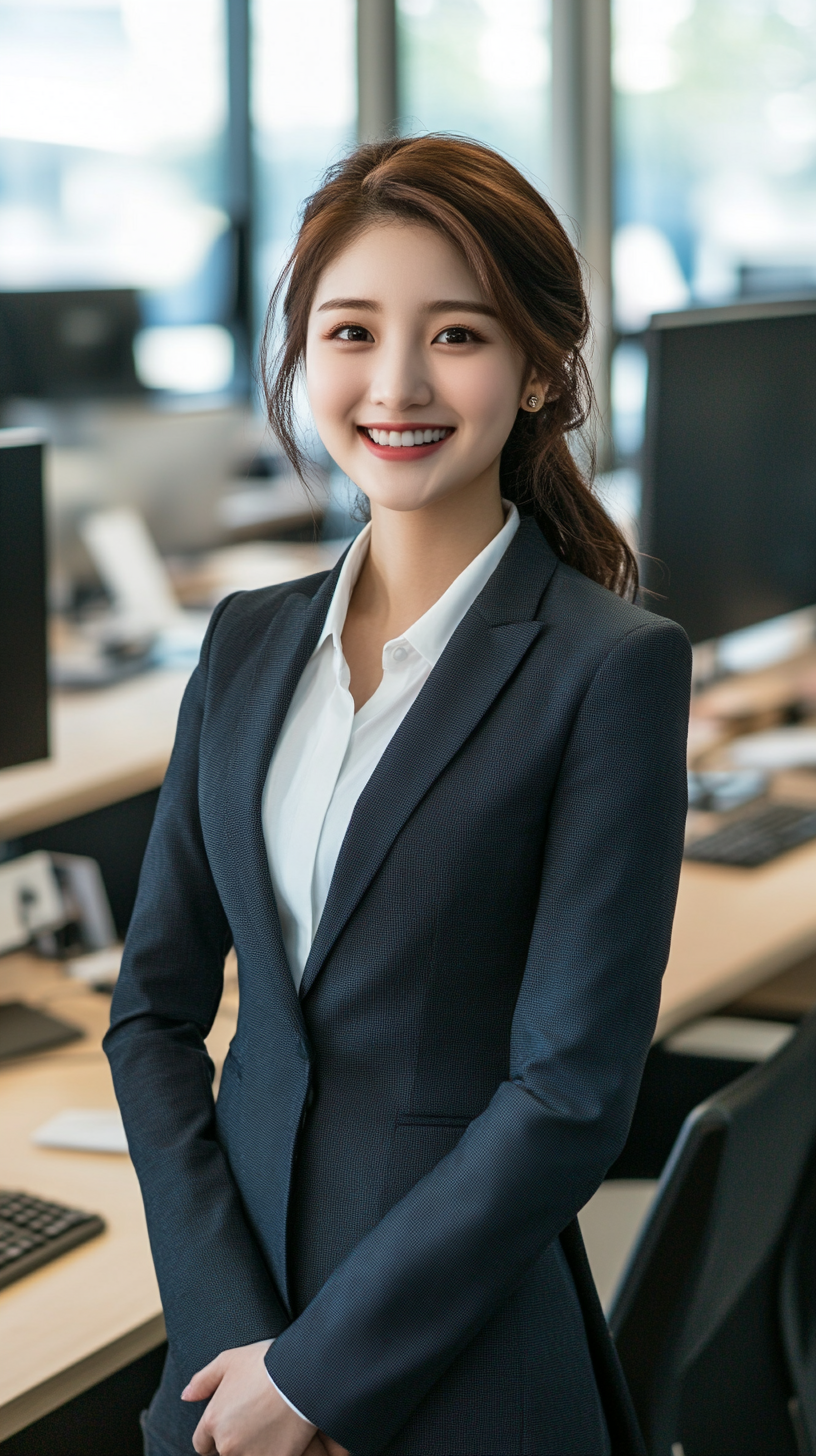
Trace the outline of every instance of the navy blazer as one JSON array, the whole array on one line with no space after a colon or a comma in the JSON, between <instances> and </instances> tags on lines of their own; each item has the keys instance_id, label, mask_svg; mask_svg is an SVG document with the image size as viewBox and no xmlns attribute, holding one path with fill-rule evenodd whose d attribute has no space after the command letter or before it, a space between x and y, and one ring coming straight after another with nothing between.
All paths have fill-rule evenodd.
<instances>
[{"instance_id":1,"label":"navy blazer","mask_svg":"<svg viewBox=\"0 0 816 1456\"><path fill-rule=\"evenodd\" d=\"M295 687L320 633L339 571L229 598L216 612L182 706L176 742L148 847L106 1043L144 1203L166 1316L171 1358L148 1422L162 1450L187 1451L201 1407L180 1407L178 1392L192 1373L224 1349L275 1335L266 1365L282 1392L324 1430L359 1456L392 1453L585 1456L610 1449L576 1287L558 1235L597 1188L624 1143L656 1018L677 890L686 803L685 753L691 652L680 628L623 601L559 561L529 518L456 631L358 799L297 995L285 953L262 834L261 795L269 761ZM220 1000L225 952L237 949L241 1008L215 1106L205 1041Z\"/></svg>"}]
</instances>

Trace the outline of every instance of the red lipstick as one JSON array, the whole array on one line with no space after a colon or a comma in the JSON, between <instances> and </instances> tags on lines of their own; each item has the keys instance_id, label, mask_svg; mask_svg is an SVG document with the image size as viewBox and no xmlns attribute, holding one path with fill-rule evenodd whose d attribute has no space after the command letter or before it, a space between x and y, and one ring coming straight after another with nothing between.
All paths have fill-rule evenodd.
<instances>
[{"instance_id":1,"label":"red lipstick","mask_svg":"<svg viewBox=\"0 0 816 1456\"><path fill-rule=\"evenodd\" d=\"M358 433L369 450L378 458L397 462L401 461L406 462L420 460L439 450L454 433L455 428L420 424L409 426L403 422L393 424L385 423L369 427L358 426ZM412 446L406 445L394 446L377 444L368 433L369 428L384 431L401 433L409 428L418 431L445 429L447 433L439 440Z\"/></svg>"}]
</instances>

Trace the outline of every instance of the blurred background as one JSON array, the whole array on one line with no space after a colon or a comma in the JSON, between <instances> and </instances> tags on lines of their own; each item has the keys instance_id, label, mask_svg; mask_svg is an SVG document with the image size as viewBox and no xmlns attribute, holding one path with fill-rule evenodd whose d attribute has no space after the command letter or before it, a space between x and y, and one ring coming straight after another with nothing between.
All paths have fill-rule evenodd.
<instances>
[{"instance_id":1,"label":"blurred background","mask_svg":"<svg viewBox=\"0 0 816 1456\"><path fill-rule=\"evenodd\" d=\"M190 601L203 591L181 581L201 552L250 540L345 540L358 529L353 490L313 441L317 474L308 499L275 452L260 409L254 362L268 294L294 234L300 207L326 167L360 137L443 129L474 136L508 155L554 203L585 256L595 318L594 372L600 407L597 445L607 506L636 531L648 366L642 338L653 313L816 293L816 0L500 0L312 0L305 6L277 0L0 0L0 425L37 427L46 434L51 607L68 614L107 587L82 525L90 511L133 507Z\"/></svg>"}]
</instances>

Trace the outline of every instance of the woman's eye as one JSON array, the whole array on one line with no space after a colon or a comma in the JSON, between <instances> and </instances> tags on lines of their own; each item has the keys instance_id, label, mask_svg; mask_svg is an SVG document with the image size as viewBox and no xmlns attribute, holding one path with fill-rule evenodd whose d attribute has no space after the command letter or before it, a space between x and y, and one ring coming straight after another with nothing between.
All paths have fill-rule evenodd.
<instances>
[{"instance_id":1,"label":"woman's eye","mask_svg":"<svg viewBox=\"0 0 816 1456\"><path fill-rule=\"evenodd\" d=\"M434 342L440 342L453 345L464 344L472 342L478 338L474 330L461 326L450 326L440 332Z\"/></svg>"},{"instance_id":2,"label":"woman's eye","mask_svg":"<svg viewBox=\"0 0 816 1456\"><path fill-rule=\"evenodd\" d=\"M342 326L331 336L342 341L355 342L369 342L373 341L373 337L367 329L362 326L350 326Z\"/></svg>"}]
</instances>

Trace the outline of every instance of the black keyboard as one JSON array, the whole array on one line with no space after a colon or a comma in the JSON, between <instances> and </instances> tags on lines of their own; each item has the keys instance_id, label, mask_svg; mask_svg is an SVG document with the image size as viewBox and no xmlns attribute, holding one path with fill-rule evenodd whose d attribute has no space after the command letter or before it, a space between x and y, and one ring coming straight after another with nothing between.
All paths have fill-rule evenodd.
<instances>
[{"instance_id":1,"label":"black keyboard","mask_svg":"<svg viewBox=\"0 0 816 1456\"><path fill-rule=\"evenodd\" d=\"M807 807L784 804L770 804L734 820L712 833L689 844L685 852L686 858L699 861L746 867L754 867L764 864L782 854L816 838L816 807Z\"/></svg>"},{"instance_id":2,"label":"black keyboard","mask_svg":"<svg viewBox=\"0 0 816 1456\"><path fill-rule=\"evenodd\" d=\"M8 1284L102 1232L106 1226L100 1217L14 1191L0 1190L0 1289Z\"/></svg>"}]
</instances>

